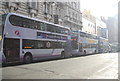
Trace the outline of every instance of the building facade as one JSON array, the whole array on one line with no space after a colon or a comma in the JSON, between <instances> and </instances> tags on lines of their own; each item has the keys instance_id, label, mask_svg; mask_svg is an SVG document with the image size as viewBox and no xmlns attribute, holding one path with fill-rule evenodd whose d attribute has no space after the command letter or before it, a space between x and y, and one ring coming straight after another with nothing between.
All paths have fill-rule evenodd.
<instances>
[{"instance_id":1,"label":"building facade","mask_svg":"<svg viewBox=\"0 0 120 81\"><path fill-rule=\"evenodd\" d=\"M102 37L108 39L108 29L106 23L101 20L97 18L96 19L96 26L97 36Z\"/></svg>"},{"instance_id":2,"label":"building facade","mask_svg":"<svg viewBox=\"0 0 120 81\"><path fill-rule=\"evenodd\" d=\"M54 23L55 24L63 25L64 26L68 27L73 30L77 30L82 28L81 14L80 9L80 3L79 1L77 2L78 1L74 2L58 2L54 1L52 2L45 0L41 2L38 2L38 0L34 0L34 2L31 1L31 0L28 2L0 2L0 14L11 13L15 13L25 15L30 17L39 19Z\"/></svg>"},{"instance_id":3,"label":"building facade","mask_svg":"<svg viewBox=\"0 0 120 81\"><path fill-rule=\"evenodd\" d=\"M118 17L117 19L118 16L117 15L113 17L108 17L107 21L106 21L108 29L109 35L108 33L108 38L110 43L117 43L118 41L119 34L118 36L119 33L117 32L119 31L118 24Z\"/></svg>"},{"instance_id":4,"label":"building facade","mask_svg":"<svg viewBox=\"0 0 120 81\"><path fill-rule=\"evenodd\" d=\"M105 38L109 39L108 38L108 31L106 23L99 19L96 19L96 26L97 36Z\"/></svg>"},{"instance_id":5,"label":"building facade","mask_svg":"<svg viewBox=\"0 0 120 81\"><path fill-rule=\"evenodd\" d=\"M77 1L79 2L66 2L65 5L66 10L65 8L66 11L65 12L64 24L65 26L69 26L72 30L82 30L82 14L80 10L80 4L79 0Z\"/></svg>"},{"instance_id":6,"label":"building facade","mask_svg":"<svg viewBox=\"0 0 120 81\"><path fill-rule=\"evenodd\" d=\"M99 19L92 15L89 10L83 10L82 14L82 18L83 26L82 31L90 34L97 35L98 37L102 37L108 39L108 32L107 23L106 25L104 17L101 17L101 19Z\"/></svg>"},{"instance_id":7,"label":"building facade","mask_svg":"<svg viewBox=\"0 0 120 81\"><path fill-rule=\"evenodd\" d=\"M56 23L54 24L58 24L68 27L70 27L71 30L78 30L82 29L82 15L80 11L80 2L78 1L76 2L45 2L44 4L44 8L43 6L44 10L44 13L45 19L50 21L51 22Z\"/></svg>"},{"instance_id":8,"label":"building facade","mask_svg":"<svg viewBox=\"0 0 120 81\"><path fill-rule=\"evenodd\" d=\"M82 14L82 18L83 26L82 31L87 33L97 35L96 28L96 21L95 23L96 19L93 15L91 15L90 11L84 10Z\"/></svg>"},{"instance_id":9,"label":"building facade","mask_svg":"<svg viewBox=\"0 0 120 81\"><path fill-rule=\"evenodd\" d=\"M42 5L44 3L40 2L39 3L33 2L1 2L0 5L0 11L1 9L0 14L11 13L15 13L24 15L35 18L42 19L43 19L42 8L43 8Z\"/></svg>"}]
</instances>

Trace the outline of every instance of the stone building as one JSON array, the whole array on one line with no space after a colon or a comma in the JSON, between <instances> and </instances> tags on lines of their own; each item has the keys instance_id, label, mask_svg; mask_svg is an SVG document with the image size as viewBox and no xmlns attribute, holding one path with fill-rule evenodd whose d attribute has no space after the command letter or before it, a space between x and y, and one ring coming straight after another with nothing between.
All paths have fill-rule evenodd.
<instances>
[{"instance_id":1,"label":"stone building","mask_svg":"<svg viewBox=\"0 0 120 81\"><path fill-rule=\"evenodd\" d=\"M80 2L66 2L65 6L66 10L65 8L66 12L65 13L64 24L65 26L69 26L72 30L82 30L82 13L80 11Z\"/></svg>"},{"instance_id":2,"label":"stone building","mask_svg":"<svg viewBox=\"0 0 120 81\"><path fill-rule=\"evenodd\" d=\"M97 35L96 26L96 18L91 14L89 10L84 10L82 13L82 18L83 26L82 31L87 33Z\"/></svg>"},{"instance_id":3,"label":"stone building","mask_svg":"<svg viewBox=\"0 0 120 81\"><path fill-rule=\"evenodd\" d=\"M80 10L80 3L79 1L77 2L44 2L44 8L43 6L44 12L44 18L47 20L56 24L58 24L68 27L70 27L70 29L75 30L80 30L82 27L82 20L81 15L82 17Z\"/></svg>"},{"instance_id":4,"label":"stone building","mask_svg":"<svg viewBox=\"0 0 120 81\"><path fill-rule=\"evenodd\" d=\"M96 19L96 26L97 36L102 37L108 39L108 33L107 24L101 20L97 18Z\"/></svg>"},{"instance_id":5,"label":"stone building","mask_svg":"<svg viewBox=\"0 0 120 81\"><path fill-rule=\"evenodd\" d=\"M119 30L119 26L117 25L119 25L118 20L118 15L117 15L113 17L108 17L108 19L106 21L108 29L108 38L110 43L117 43L118 41L118 40L119 34L118 36L119 32L118 34Z\"/></svg>"},{"instance_id":6,"label":"stone building","mask_svg":"<svg viewBox=\"0 0 120 81\"><path fill-rule=\"evenodd\" d=\"M0 14L11 13L15 13L25 15L31 17L38 18L39 19L43 19L42 6L42 2L37 3L35 2L1 2L0 5Z\"/></svg>"},{"instance_id":7,"label":"stone building","mask_svg":"<svg viewBox=\"0 0 120 81\"><path fill-rule=\"evenodd\" d=\"M82 18L83 26L82 31L90 34L97 35L99 37L107 38L108 40L108 30L107 25L102 18L101 16L101 19L99 19L92 15L89 10L84 10L82 13Z\"/></svg>"},{"instance_id":8,"label":"stone building","mask_svg":"<svg viewBox=\"0 0 120 81\"><path fill-rule=\"evenodd\" d=\"M34 0L34 2L0 2L0 14L11 13L15 13L25 15L30 17L39 19L54 23L55 24L59 24L64 26L69 27L73 30L77 30L82 28L81 14L80 9L80 3L79 1L77 2L78 1L74 2L57 2L53 0L53 2L52 2L45 0L41 2L39 1L38 3L38 0ZM31 1L33 0L29 0Z\"/></svg>"}]
</instances>

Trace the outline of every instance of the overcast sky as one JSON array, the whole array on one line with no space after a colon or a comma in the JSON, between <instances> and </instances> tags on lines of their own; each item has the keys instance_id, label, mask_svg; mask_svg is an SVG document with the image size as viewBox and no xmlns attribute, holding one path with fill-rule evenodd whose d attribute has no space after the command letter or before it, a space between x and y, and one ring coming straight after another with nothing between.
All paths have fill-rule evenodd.
<instances>
[{"instance_id":1,"label":"overcast sky","mask_svg":"<svg viewBox=\"0 0 120 81\"><path fill-rule=\"evenodd\" d=\"M81 10L86 9L91 11L91 15L92 14L97 17L103 16L108 17L109 16L113 16L117 14L118 8L118 3L120 0L80 0L81 2Z\"/></svg>"}]
</instances>

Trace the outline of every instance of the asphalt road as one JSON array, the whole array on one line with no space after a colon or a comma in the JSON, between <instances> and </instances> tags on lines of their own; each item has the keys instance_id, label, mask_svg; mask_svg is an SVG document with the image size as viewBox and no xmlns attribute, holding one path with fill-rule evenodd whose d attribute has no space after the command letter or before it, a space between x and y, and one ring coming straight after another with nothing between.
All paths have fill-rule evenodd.
<instances>
[{"instance_id":1,"label":"asphalt road","mask_svg":"<svg viewBox=\"0 0 120 81\"><path fill-rule=\"evenodd\" d=\"M118 54L116 53L107 53L103 54L100 54L84 56L72 58L63 59L59 60L53 60L42 62L33 63L29 64L13 66L5 67L2 68L2 78L5 79L118 79Z\"/></svg>"}]
</instances>

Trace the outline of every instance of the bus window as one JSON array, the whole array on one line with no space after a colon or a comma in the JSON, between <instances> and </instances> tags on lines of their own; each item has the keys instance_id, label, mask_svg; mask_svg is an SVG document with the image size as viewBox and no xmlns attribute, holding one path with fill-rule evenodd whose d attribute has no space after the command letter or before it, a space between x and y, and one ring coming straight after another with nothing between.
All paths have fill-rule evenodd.
<instances>
[{"instance_id":1,"label":"bus window","mask_svg":"<svg viewBox=\"0 0 120 81\"><path fill-rule=\"evenodd\" d=\"M55 32L54 29L55 29L53 25L49 24L47 24L46 28L47 26L47 31L51 32Z\"/></svg>"},{"instance_id":2,"label":"bus window","mask_svg":"<svg viewBox=\"0 0 120 81\"><path fill-rule=\"evenodd\" d=\"M34 29L38 29L38 24L37 26L38 22L36 21L34 21Z\"/></svg>"},{"instance_id":3,"label":"bus window","mask_svg":"<svg viewBox=\"0 0 120 81\"><path fill-rule=\"evenodd\" d=\"M35 21L34 20L30 20L29 22L30 26L30 28L35 29Z\"/></svg>"},{"instance_id":4,"label":"bus window","mask_svg":"<svg viewBox=\"0 0 120 81\"><path fill-rule=\"evenodd\" d=\"M41 30L41 23L39 21L37 24L37 29L40 30Z\"/></svg>"},{"instance_id":5,"label":"bus window","mask_svg":"<svg viewBox=\"0 0 120 81\"><path fill-rule=\"evenodd\" d=\"M61 44L63 49L65 46L65 42L62 42Z\"/></svg>"},{"instance_id":6,"label":"bus window","mask_svg":"<svg viewBox=\"0 0 120 81\"><path fill-rule=\"evenodd\" d=\"M34 49L45 49L46 47L45 43L46 45L45 41L34 40L34 45L35 43Z\"/></svg>"},{"instance_id":7,"label":"bus window","mask_svg":"<svg viewBox=\"0 0 120 81\"><path fill-rule=\"evenodd\" d=\"M68 36L69 32L67 29L62 28L61 31L62 34L67 34Z\"/></svg>"},{"instance_id":8,"label":"bus window","mask_svg":"<svg viewBox=\"0 0 120 81\"><path fill-rule=\"evenodd\" d=\"M23 18L22 21L22 27L27 28L28 28L28 22L29 24L28 19L24 18Z\"/></svg>"},{"instance_id":9,"label":"bus window","mask_svg":"<svg viewBox=\"0 0 120 81\"><path fill-rule=\"evenodd\" d=\"M65 34L69 35L69 32L66 28L65 30Z\"/></svg>"},{"instance_id":10,"label":"bus window","mask_svg":"<svg viewBox=\"0 0 120 81\"><path fill-rule=\"evenodd\" d=\"M34 43L35 45L34 41L30 40L23 40L23 49L34 49L34 45L35 47Z\"/></svg>"},{"instance_id":11,"label":"bus window","mask_svg":"<svg viewBox=\"0 0 120 81\"><path fill-rule=\"evenodd\" d=\"M57 33L61 33L61 29L59 27L55 26L55 32Z\"/></svg>"},{"instance_id":12,"label":"bus window","mask_svg":"<svg viewBox=\"0 0 120 81\"><path fill-rule=\"evenodd\" d=\"M26 23L25 24L26 20L25 20L21 17L13 15L11 15L9 21L10 19L10 23L15 26L23 27L27 25L25 25Z\"/></svg>"},{"instance_id":13,"label":"bus window","mask_svg":"<svg viewBox=\"0 0 120 81\"><path fill-rule=\"evenodd\" d=\"M38 48L39 49L44 48L44 43L40 41L39 40L36 44Z\"/></svg>"},{"instance_id":14,"label":"bus window","mask_svg":"<svg viewBox=\"0 0 120 81\"><path fill-rule=\"evenodd\" d=\"M60 42L52 42L53 48L55 49L59 49L63 47L63 44Z\"/></svg>"},{"instance_id":15,"label":"bus window","mask_svg":"<svg viewBox=\"0 0 120 81\"><path fill-rule=\"evenodd\" d=\"M80 36L82 37L86 37L86 34L84 32L80 32Z\"/></svg>"},{"instance_id":16,"label":"bus window","mask_svg":"<svg viewBox=\"0 0 120 81\"><path fill-rule=\"evenodd\" d=\"M18 27L17 22L18 22L17 17L12 15L11 17L10 15L10 23L15 26L17 25Z\"/></svg>"},{"instance_id":17,"label":"bus window","mask_svg":"<svg viewBox=\"0 0 120 81\"><path fill-rule=\"evenodd\" d=\"M44 31L46 30L46 24L42 22L41 21L40 26L41 30Z\"/></svg>"},{"instance_id":18,"label":"bus window","mask_svg":"<svg viewBox=\"0 0 120 81\"><path fill-rule=\"evenodd\" d=\"M34 40L28 40L24 39L23 42L23 49L48 49L52 48L52 43L50 41L46 41ZM59 46L59 44L56 45Z\"/></svg>"}]
</instances>

